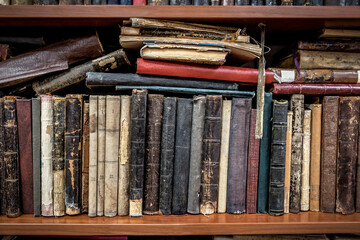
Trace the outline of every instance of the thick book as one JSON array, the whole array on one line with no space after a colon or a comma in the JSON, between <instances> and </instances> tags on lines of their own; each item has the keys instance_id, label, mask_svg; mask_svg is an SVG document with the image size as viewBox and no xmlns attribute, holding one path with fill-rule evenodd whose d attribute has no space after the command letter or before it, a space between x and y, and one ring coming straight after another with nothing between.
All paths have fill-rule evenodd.
<instances>
[{"instance_id":1,"label":"thick book","mask_svg":"<svg viewBox=\"0 0 360 240\"><path fill-rule=\"evenodd\" d=\"M162 120L163 108L164 96L159 94L148 94L147 114L146 137L146 151L145 166L144 199L144 208L143 210L144 214L159 214L159 180L161 148L161 138Z\"/></svg>"},{"instance_id":2,"label":"thick book","mask_svg":"<svg viewBox=\"0 0 360 240\"><path fill-rule=\"evenodd\" d=\"M231 118L230 129L229 152L227 191L226 213L239 214L245 213L246 209L246 183L247 163L249 139L250 123L250 119L252 100L251 98L233 98L232 101Z\"/></svg>"},{"instance_id":3,"label":"thick book","mask_svg":"<svg viewBox=\"0 0 360 240\"><path fill-rule=\"evenodd\" d=\"M192 99L186 98L178 98L176 118L175 151L173 181L172 211L172 214L179 215L186 214L187 210L188 191L189 177L191 137L192 111L193 108L192 103Z\"/></svg>"},{"instance_id":4,"label":"thick book","mask_svg":"<svg viewBox=\"0 0 360 240\"><path fill-rule=\"evenodd\" d=\"M218 200L219 167L221 143L221 131L222 95L208 95L206 96L203 140L203 152L201 170L200 204L200 213L207 215L208 214L212 214L217 212Z\"/></svg>"},{"instance_id":5,"label":"thick book","mask_svg":"<svg viewBox=\"0 0 360 240\"><path fill-rule=\"evenodd\" d=\"M273 106L272 136L271 147L271 157L269 171L269 213L271 215L282 215L284 212L284 190L285 170L286 148L287 123L288 101L284 100L278 101L274 99Z\"/></svg>"},{"instance_id":6,"label":"thick book","mask_svg":"<svg viewBox=\"0 0 360 240\"><path fill-rule=\"evenodd\" d=\"M4 99L0 97L0 171L0 194L1 192L0 201L1 205L0 206L0 214L6 214L6 203L5 184L5 170L4 153L4 149L5 145L4 140L5 140L4 131Z\"/></svg>"},{"instance_id":7,"label":"thick book","mask_svg":"<svg viewBox=\"0 0 360 240\"><path fill-rule=\"evenodd\" d=\"M294 94L313 95L360 95L360 85L356 84L280 84L274 83L272 92L276 95Z\"/></svg>"},{"instance_id":8,"label":"thick book","mask_svg":"<svg viewBox=\"0 0 360 240\"><path fill-rule=\"evenodd\" d=\"M131 144L130 167L130 193L129 200L130 198L129 213L130 216L143 216L143 202L144 170L144 166L146 150L145 142L146 140L146 130L147 106L147 91L134 89L132 93L131 108Z\"/></svg>"},{"instance_id":9,"label":"thick book","mask_svg":"<svg viewBox=\"0 0 360 240\"><path fill-rule=\"evenodd\" d=\"M156 75L178 77L197 78L201 79L205 78L210 80L231 81L241 83L252 84L256 84L258 80L258 71L257 69L229 66L221 66L219 67L195 64L168 62L146 60L139 58L137 61L137 73L146 75ZM271 70L266 70L265 76L266 74L265 83L267 84L271 84L274 78L274 74Z\"/></svg>"},{"instance_id":10,"label":"thick book","mask_svg":"<svg viewBox=\"0 0 360 240\"><path fill-rule=\"evenodd\" d=\"M201 166L203 154L203 140L204 128L205 112L206 96L194 96L193 99L192 125L191 130L191 142L190 163L189 176L188 199L187 212L193 214L200 214L200 199L201 175Z\"/></svg>"},{"instance_id":11,"label":"thick book","mask_svg":"<svg viewBox=\"0 0 360 240\"><path fill-rule=\"evenodd\" d=\"M98 123L97 129L98 133L97 140L98 141L97 146L98 147L97 152L97 216L104 216L104 206L105 184L105 160L106 138L106 96L98 96L98 119L97 123Z\"/></svg>"},{"instance_id":12,"label":"thick book","mask_svg":"<svg viewBox=\"0 0 360 240\"><path fill-rule=\"evenodd\" d=\"M291 159L292 149L291 145L292 139L292 129L293 131L292 125L293 113L292 111L288 111L287 116L287 122L286 143L285 164L284 190L284 213L289 213L290 192L290 183L291 163Z\"/></svg>"},{"instance_id":13,"label":"thick book","mask_svg":"<svg viewBox=\"0 0 360 240\"><path fill-rule=\"evenodd\" d=\"M89 204L89 150L90 152L89 145L90 124L89 117L89 100L84 100L83 111L82 140L82 149L81 178L81 199L82 203L81 210L82 213L86 213L88 212Z\"/></svg>"},{"instance_id":14,"label":"thick book","mask_svg":"<svg viewBox=\"0 0 360 240\"><path fill-rule=\"evenodd\" d=\"M16 109L18 125L19 156L20 160L20 175L21 185L22 205L22 209L23 213L32 214L34 213L33 196L33 173L32 150L32 133L31 112L32 114L31 105L31 99L16 99Z\"/></svg>"},{"instance_id":15,"label":"thick book","mask_svg":"<svg viewBox=\"0 0 360 240\"><path fill-rule=\"evenodd\" d=\"M306 109L304 110L303 133L303 157L301 169L301 198L300 202L301 202L300 210L303 211L309 211L310 197L310 165L311 143L311 116L312 110L310 109Z\"/></svg>"},{"instance_id":16,"label":"thick book","mask_svg":"<svg viewBox=\"0 0 360 240\"><path fill-rule=\"evenodd\" d=\"M34 216L38 217L41 216L41 139L41 115L40 111L41 109L41 105L40 98L32 98L32 115L31 113L32 121L32 150L33 172L33 196L34 212ZM4 102L0 101L0 116L3 117L2 111L3 107L3 103ZM3 125L0 119L0 128Z\"/></svg>"},{"instance_id":17,"label":"thick book","mask_svg":"<svg viewBox=\"0 0 360 240\"><path fill-rule=\"evenodd\" d=\"M322 127L321 123L322 111L322 104L312 104L311 131L311 149L310 172L310 211L319 211L320 195L320 171L321 149L321 141L322 143L321 135L321 131Z\"/></svg>"},{"instance_id":18,"label":"thick book","mask_svg":"<svg viewBox=\"0 0 360 240\"><path fill-rule=\"evenodd\" d=\"M354 40L349 41L349 40L345 41L339 40L321 40L313 41L300 40L297 44L297 48L303 50L310 50L327 51L331 51L337 52L335 51L344 52L360 52L360 41Z\"/></svg>"},{"instance_id":19,"label":"thick book","mask_svg":"<svg viewBox=\"0 0 360 240\"><path fill-rule=\"evenodd\" d=\"M177 97L164 97L163 118L162 126L161 149L161 154L160 175L159 198L159 208L160 214L167 215L171 214L172 195L173 179L173 171L175 151L175 141L176 123L177 101Z\"/></svg>"}]
</instances>

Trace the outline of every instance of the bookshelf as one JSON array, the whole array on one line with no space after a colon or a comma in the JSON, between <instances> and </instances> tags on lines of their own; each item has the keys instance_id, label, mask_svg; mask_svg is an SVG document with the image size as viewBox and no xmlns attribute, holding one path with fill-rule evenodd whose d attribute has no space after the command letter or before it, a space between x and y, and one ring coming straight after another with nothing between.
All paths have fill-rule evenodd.
<instances>
[{"instance_id":1,"label":"bookshelf","mask_svg":"<svg viewBox=\"0 0 360 240\"><path fill-rule=\"evenodd\" d=\"M282 36L289 36L297 32L311 32L319 30L324 27L335 27L360 28L360 7L348 7L326 6L317 7L297 6L155 6L0 6L0 31L12 28L33 28L114 27L124 19L132 17L141 17L214 23L226 23L231 25L246 26L250 31L257 32L257 23L264 22L267 26L267 33ZM266 214L246 214L242 215L216 214L208 216L198 215L172 216L145 216L136 218L124 217L108 218L104 217L90 218L86 215L68 216L57 218L35 217L25 214L17 218L9 218L0 215L0 235L112 235L210 235L255 234L346 233L360 233L360 213L350 215L332 214L309 212L303 212L298 214L287 214L277 217L270 216Z\"/></svg>"}]
</instances>

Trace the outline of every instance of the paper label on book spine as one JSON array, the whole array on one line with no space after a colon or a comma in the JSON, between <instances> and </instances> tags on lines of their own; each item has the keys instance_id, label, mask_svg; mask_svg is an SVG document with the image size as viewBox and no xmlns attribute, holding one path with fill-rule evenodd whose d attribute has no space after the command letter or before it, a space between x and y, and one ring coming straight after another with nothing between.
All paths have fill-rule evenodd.
<instances>
[{"instance_id":1,"label":"paper label on book spine","mask_svg":"<svg viewBox=\"0 0 360 240\"><path fill-rule=\"evenodd\" d=\"M274 78L280 83L290 83L295 81L295 70L281 70L281 74L279 75L275 73Z\"/></svg>"}]
</instances>

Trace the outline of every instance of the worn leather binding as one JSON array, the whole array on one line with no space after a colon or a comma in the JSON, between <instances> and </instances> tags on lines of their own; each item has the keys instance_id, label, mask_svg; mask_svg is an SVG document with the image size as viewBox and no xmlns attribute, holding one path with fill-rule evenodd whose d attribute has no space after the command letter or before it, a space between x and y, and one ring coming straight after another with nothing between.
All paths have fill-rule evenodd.
<instances>
[{"instance_id":1,"label":"worn leather binding","mask_svg":"<svg viewBox=\"0 0 360 240\"><path fill-rule=\"evenodd\" d=\"M324 40L312 41L311 41L302 40L298 41L298 49L311 50L332 51L336 51L355 52L359 52L360 50L360 42L358 41L348 41L330 40L322 41Z\"/></svg>"},{"instance_id":2,"label":"worn leather binding","mask_svg":"<svg viewBox=\"0 0 360 240\"><path fill-rule=\"evenodd\" d=\"M169 5L169 0L147 0L147 5Z\"/></svg>"},{"instance_id":3,"label":"worn leather binding","mask_svg":"<svg viewBox=\"0 0 360 240\"><path fill-rule=\"evenodd\" d=\"M240 214L245 213L246 209L246 183L247 165L248 149L250 125L250 119L252 100L251 98L232 98L231 124L230 129L229 152L228 184L227 187L227 202L226 211L227 213Z\"/></svg>"},{"instance_id":4,"label":"worn leather binding","mask_svg":"<svg viewBox=\"0 0 360 240\"><path fill-rule=\"evenodd\" d=\"M356 84L280 84L274 83L273 94L277 95L292 94L317 95L360 95L360 85Z\"/></svg>"},{"instance_id":5,"label":"worn leather binding","mask_svg":"<svg viewBox=\"0 0 360 240\"><path fill-rule=\"evenodd\" d=\"M235 5L250 5L250 0L235 0Z\"/></svg>"},{"instance_id":6,"label":"worn leather binding","mask_svg":"<svg viewBox=\"0 0 360 240\"><path fill-rule=\"evenodd\" d=\"M98 133L98 137L97 142L98 151L97 160L98 158L97 167L97 216L104 216L104 206L105 184L105 159L106 137L106 96L98 96L98 129L97 127Z\"/></svg>"},{"instance_id":7,"label":"worn leather binding","mask_svg":"<svg viewBox=\"0 0 360 240\"><path fill-rule=\"evenodd\" d=\"M357 151L359 136L359 113L360 99L356 97L340 97L339 104L339 120L338 151L337 175L336 188L336 208L343 214L350 214L355 212L356 169L357 157Z\"/></svg>"},{"instance_id":8,"label":"worn leather binding","mask_svg":"<svg viewBox=\"0 0 360 240\"><path fill-rule=\"evenodd\" d=\"M89 100L84 100L83 113L83 124L82 129L83 133L82 140L82 161L81 165L82 171L81 179L82 177L81 190L81 194L82 206L81 211L82 213L86 213L88 212L89 200L89 136L90 132L89 109Z\"/></svg>"},{"instance_id":9,"label":"worn leather binding","mask_svg":"<svg viewBox=\"0 0 360 240\"><path fill-rule=\"evenodd\" d=\"M209 0L193 0L193 5L210 5L209 2ZM220 2L218 1L211 1L211 3L216 2ZM214 5L218 5L220 4L216 4Z\"/></svg>"},{"instance_id":10,"label":"worn leather binding","mask_svg":"<svg viewBox=\"0 0 360 240\"><path fill-rule=\"evenodd\" d=\"M219 165L220 158L221 138L221 124L222 102L222 95L206 95L205 115L205 119L203 137L203 153L201 169L201 177L200 200L200 213L205 214L212 214L217 212L218 198Z\"/></svg>"},{"instance_id":11,"label":"worn leather binding","mask_svg":"<svg viewBox=\"0 0 360 240\"><path fill-rule=\"evenodd\" d=\"M149 94L148 97L147 120L146 135L146 156L145 169L144 210L144 214L159 214L159 174L160 166L161 144L161 138L162 120L163 108L164 96L157 94Z\"/></svg>"},{"instance_id":12,"label":"worn leather binding","mask_svg":"<svg viewBox=\"0 0 360 240\"><path fill-rule=\"evenodd\" d=\"M282 215L284 212L284 187L285 169L286 147L287 121L288 101L284 100L280 101L274 100L273 103L273 111L272 134L271 151L269 187L269 215Z\"/></svg>"},{"instance_id":13,"label":"worn leather binding","mask_svg":"<svg viewBox=\"0 0 360 240\"><path fill-rule=\"evenodd\" d=\"M321 168L320 172L321 176L320 183L320 211L333 213L335 210L335 201L336 189L335 185L336 181L336 172L337 156L338 152L337 148L338 142L338 128L339 106L339 96L325 96L322 103L323 107L322 118L322 133L321 156Z\"/></svg>"},{"instance_id":14,"label":"worn leather binding","mask_svg":"<svg viewBox=\"0 0 360 240\"><path fill-rule=\"evenodd\" d=\"M40 120L41 116L40 112L41 108L41 103L39 98L32 98L32 143L33 177L33 192L34 216L41 216L41 159L41 142L40 140L41 136L40 132L41 128ZM2 112L1 101L0 102L0 116L3 116ZM0 119L0 127L3 125Z\"/></svg>"},{"instance_id":15,"label":"worn leather binding","mask_svg":"<svg viewBox=\"0 0 360 240\"><path fill-rule=\"evenodd\" d=\"M160 180L159 195L159 209L161 214L166 215L172 214L171 213L172 197L173 193L172 189L173 185L173 171L175 151L175 133L177 105L177 97L166 97L164 99L162 131L161 148Z\"/></svg>"},{"instance_id":16,"label":"worn leather binding","mask_svg":"<svg viewBox=\"0 0 360 240\"><path fill-rule=\"evenodd\" d=\"M129 212L130 216L142 216L143 202L143 194L144 172L145 150L146 117L147 117L146 111L147 107L147 91L134 89L132 93L131 116L131 144L130 167L130 208Z\"/></svg>"},{"instance_id":17,"label":"worn leather binding","mask_svg":"<svg viewBox=\"0 0 360 240\"><path fill-rule=\"evenodd\" d=\"M257 207L257 213L267 213L268 205L268 193L269 187L268 183L269 175L270 148L271 144L271 132L272 100L272 92L265 92L264 97L263 130L263 136L260 142L259 166L258 186Z\"/></svg>"},{"instance_id":18,"label":"worn leather binding","mask_svg":"<svg viewBox=\"0 0 360 240\"><path fill-rule=\"evenodd\" d=\"M288 110L287 115L287 123L286 144L286 149L285 168L284 189L284 213L289 213L290 190L290 181L291 163L291 159L292 149L291 145L292 139L292 130L293 130L292 126L293 112Z\"/></svg>"},{"instance_id":19,"label":"worn leather binding","mask_svg":"<svg viewBox=\"0 0 360 240\"><path fill-rule=\"evenodd\" d=\"M201 174L201 165L203 154L203 140L204 126L205 110L206 96L194 96L193 99L192 125L191 132L191 144L190 161L189 178L188 199L187 212L194 214L200 214L200 198Z\"/></svg>"},{"instance_id":20,"label":"worn leather binding","mask_svg":"<svg viewBox=\"0 0 360 240\"><path fill-rule=\"evenodd\" d=\"M263 5L281 5L281 1L279 0L265 0L265 4Z\"/></svg>"},{"instance_id":21,"label":"worn leather binding","mask_svg":"<svg viewBox=\"0 0 360 240\"><path fill-rule=\"evenodd\" d=\"M172 214L179 215L186 214L187 206L189 176L190 156L191 132L192 118L189 116L192 116L192 99L178 98L176 120L175 157L174 162L173 185L172 210Z\"/></svg>"},{"instance_id":22,"label":"worn leather binding","mask_svg":"<svg viewBox=\"0 0 360 240\"><path fill-rule=\"evenodd\" d=\"M170 4L168 5L192 5L192 0L170 0Z\"/></svg>"},{"instance_id":23,"label":"worn leather binding","mask_svg":"<svg viewBox=\"0 0 360 240\"><path fill-rule=\"evenodd\" d=\"M5 170L4 151L5 144L4 143L4 99L0 97L0 194L1 192L0 200L1 206L0 204L1 209L0 210L1 214L6 214L6 203L5 184Z\"/></svg>"},{"instance_id":24,"label":"worn leather binding","mask_svg":"<svg viewBox=\"0 0 360 240\"><path fill-rule=\"evenodd\" d=\"M321 149L321 131L322 127L321 124L322 104L313 104L312 110L311 131L311 145L310 178L310 211L319 211L320 195L320 171Z\"/></svg>"},{"instance_id":25,"label":"worn leather binding","mask_svg":"<svg viewBox=\"0 0 360 240\"><path fill-rule=\"evenodd\" d=\"M289 6L294 5L294 0L281 0L281 5L291 5Z\"/></svg>"},{"instance_id":26,"label":"worn leather binding","mask_svg":"<svg viewBox=\"0 0 360 240\"><path fill-rule=\"evenodd\" d=\"M311 114L312 110L307 108L304 112L303 133L303 154L301 178L301 198L300 202L301 202L300 210L303 211L308 211L310 206L309 207L310 201L310 152L311 130Z\"/></svg>"},{"instance_id":27,"label":"worn leather binding","mask_svg":"<svg viewBox=\"0 0 360 240\"><path fill-rule=\"evenodd\" d=\"M80 176L81 168L81 152L82 148L81 141L82 131L81 131L83 111L83 95L73 95L69 94L71 95L66 95L65 106L66 110L65 135L64 133L65 143L64 147L65 153L65 198L66 214L73 215L80 214L81 206L81 193L80 188L81 180Z\"/></svg>"}]
</instances>

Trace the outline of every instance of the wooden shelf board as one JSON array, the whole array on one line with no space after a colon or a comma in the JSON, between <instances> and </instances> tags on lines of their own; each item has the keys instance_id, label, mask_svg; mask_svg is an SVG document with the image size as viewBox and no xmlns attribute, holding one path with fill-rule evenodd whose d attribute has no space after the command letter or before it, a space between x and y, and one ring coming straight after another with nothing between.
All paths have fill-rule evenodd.
<instances>
[{"instance_id":1,"label":"wooden shelf board","mask_svg":"<svg viewBox=\"0 0 360 240\"><path fill-rule=\"evenodd\" d=\"M282 216L271 216L267 214L245 214L241 215L221 214L216 214L207 216L199 215L169 216L117 217L112 218L102 217L90 218L86 215L58 217L34 217L30 214L26 214L16 218L8 218L5 216L0 216L0 235L76 235L80 236L93 235L224 235L247 234L298 234L343 233L360 233L360 213L350 215L332 214L309 212L304 212L297 214L286 214Z\"/></svg>"}]
</instances>

